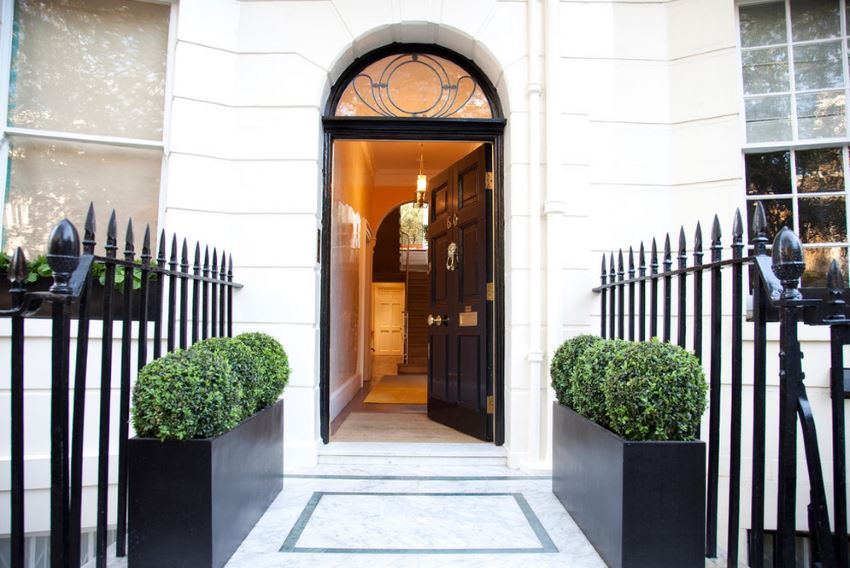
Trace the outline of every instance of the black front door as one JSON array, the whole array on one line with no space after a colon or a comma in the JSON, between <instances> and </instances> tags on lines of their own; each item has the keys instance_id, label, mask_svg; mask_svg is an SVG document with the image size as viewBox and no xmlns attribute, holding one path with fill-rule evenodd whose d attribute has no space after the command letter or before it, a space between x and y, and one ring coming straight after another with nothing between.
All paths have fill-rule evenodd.
<instances>
[{"instance_id":1,"label":"black front door","mask_svg":"<svg viewBox=\"0 0 850 568\"><path fill-rule=\"evenodd\" d=\"M490 254L492 238L492 146L485 144L431 179L429 194L429 225L428 229L430 274L429 309L428 415L431 419L483 440L493 440L493 433L490 326L492 322L491 306L487 293L492 267Z\"/></svg>"}]
</instances>

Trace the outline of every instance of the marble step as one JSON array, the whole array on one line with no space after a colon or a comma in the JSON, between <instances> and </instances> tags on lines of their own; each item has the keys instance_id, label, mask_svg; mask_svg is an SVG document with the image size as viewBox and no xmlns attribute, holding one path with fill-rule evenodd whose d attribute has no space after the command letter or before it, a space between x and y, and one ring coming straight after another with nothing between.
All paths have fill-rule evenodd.
<instances>
[{"instance_id":1,"label":"marble step","mask_svg":"<svg viewBox=\"0 0 850 568\"><path fill-rule=\"evenodd\" d=\"M319 447L318 464L383 465L403 464L411 465L507 466L507 453L504 447L498 447L491 443L378 443L334 442Z\"/></svg>"}]
</instances>

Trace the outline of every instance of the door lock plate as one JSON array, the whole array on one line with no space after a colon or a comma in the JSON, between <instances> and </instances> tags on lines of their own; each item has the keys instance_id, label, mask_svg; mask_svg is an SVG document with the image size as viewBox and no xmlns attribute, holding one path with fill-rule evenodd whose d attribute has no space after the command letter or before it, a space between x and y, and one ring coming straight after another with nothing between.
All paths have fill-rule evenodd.
<instances>
[{"instance_id":1,"label":"door lock plate","mask_svg":"<svg viewBox=\"0 0 850 568\"><path fill-rule=\"evenodd\" d=\"M495 412L495 399L493 395L491 395L487 397L487 414L494 414Z\"/></svg>"}]
</instances>

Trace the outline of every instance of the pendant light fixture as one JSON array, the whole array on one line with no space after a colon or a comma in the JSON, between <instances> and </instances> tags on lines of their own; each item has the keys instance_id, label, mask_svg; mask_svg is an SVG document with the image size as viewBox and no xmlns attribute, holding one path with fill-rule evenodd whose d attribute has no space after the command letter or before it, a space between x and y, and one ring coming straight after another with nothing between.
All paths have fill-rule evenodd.
<instances>
[{"instance_id":1,"label":"pendant light fixture","mask_svg":"<svg viewBox=\"0 0 850 568\"><path fill-rule=\"evenodd\" d=\"M422 207L424 201L427 185L426 175L423 174L423 166L424 162L423 153L423 145L420 141L420 154L419 173L417 177L416 192L416 207Z\"/></svg>"}]
</instances>

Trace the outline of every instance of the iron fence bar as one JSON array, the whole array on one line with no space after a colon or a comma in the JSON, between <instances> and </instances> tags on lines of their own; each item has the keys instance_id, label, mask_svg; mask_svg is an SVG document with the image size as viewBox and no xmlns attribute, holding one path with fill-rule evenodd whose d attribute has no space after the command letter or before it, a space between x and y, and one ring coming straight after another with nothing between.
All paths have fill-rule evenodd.
<instances>
[{"instance_id":1,"label":"iron fence bar","mask_svg":"<svg viewBox=\"0 0 850 568\"><path fill-rule=\"evenodd\" d=\"M51 567L56 568L65 568L70 563L68 530L69 500L68 468L69 464L68 433L69 378L68 373L68 345L70 338L69 320L67 316L67 304L63 301L54 301L52 321L52 355L51 432L51 522L50 547Z\"/></svg>"},{"instance_id":2,"label":"iron fence bar","mask_svg":"<svg viewBox=\"0 0 850 568\"><path fill-rule=\"evenodd\" d=\"M199 320L200 306L200 276L201 272L200 255L200 243L196 241L196 246L194 254L193 267L192 312L192 344L198 343L200 337L199 328L200 324Z\"/></svg>"},{"instance_id":3,"label":"iron fence bar","mask_svg":"<svg viewBox=\"0 0 850 568\"><path fill-rule=\"evenodd\" d=\"M618 307L617 330L619 339L624 339L625 335L625 290L623 282L625 278L623 252L620 248L618 258L618 266L617 277L619 284L617 289Z\"/></svg>"},{"instance_id":4,"label":"iron fence bar","mask_svg":"<svg viewBox=\"0 0 850 568\"><path fill-rule=\"evenodd\" d=\"M177 238L174 234L172 237L170 254L169 259L169 268L172 272L169 274L168 299L167 332L167 351L170 352L174 350L176 346L176 334L175 329L176 325L177 281Z\"/></svg>"},{"instance_id":5,"label":"iron fence bar","mask_svg":"<svg viewBox=\"0 0 850 568\"><path fill-rule=\"evenodd\" d=\"M681 226L679 238L678 265L680 272L678 276L678 291L677 296L678 300L677 321L678 325L677 334L677 343L679 347L685 348L686 340L686 326L687 322L686 313L687 291L686 293L687 281L686 283L687 274L682 272L686 267L687 259L686 240L684 230Z\"/></svg>"},{"instance_id":6,"label":"iron fence bar","mask_svg":"<svg viewBox=\"0 0 850 568\"><path fill-rule=\"evenodd\" d=\"M662 341L669 342L671 338L672 300L672 275L663 276L664 288L663 294L664 308L663 325L662 332L663 336ZM669 232L665 239L663 258L664 273L666 274L670 272L672 264L671 250Z\"/></svg>"},{"instance_id":7,"label":"iron fence bar","mask_svg":"<svg viewBox=\"0 0 850 568\"><path fill-rule=\"evenodd\" d=\"M233 337L233 285L232 287L233 279L233 262L232 255L230 255L228 261L227 279L228 283L227 292L228 296L227 303L228 310L227 315L227 337Z\"/></svg>"},{"instance_id":8,"label":"iron fence bar","mask_svg":"<svg viewBox=\"0 0 850 568\"><path fill-rule=\"evenodd\" d=\"M213 337L217 337L218 322L218 286L213 282L211 285L211 303L210 326L211 324L210 335ZM213 276L217 275L218 271L217 249L214 247L213 252L211 269L211 273Z\"/></svg>"},{"instance_id":9,"label":"iron fence bar","mask_svg":"<svg viewBox=\"0 0 850 568\"><path fill-rule=\"evenodd\" d=\"M225 304L226 300L226 293L225 295L226 287L226 255L224 251L222 251L220 264L219 285L219 298L220 302L219 309L219 337L225 337L225 326L226 308Z\"/></svg>"},{"instance_id":10,"label":"iron fence bar","mask_svg":"<svg viewBox=\"0 0 850 568\"><path fill-rule=\"evenodd\" d=\"M187 276L189 270L188 247L187 241L184 237L182 244L180 269L183 274L180 278L180 296L181 300L180 307L180 323L179 340L181 349L186 349L188 346L188 315L189 303L188 288L189 280Z\"/></svg>"},{"instance_id":11,"label":"iron fence bar","mask_svg":"<svg viewBox=\"0 0 850 568\"><path fill-rule=\"evenodd\" d=\"M694 286L693 307L694 319L693 350L696 357L702 362L703 333L702 335L703 321L703 271L702 267L703 255L703 249L701 225L698 221L696 228L694 240L693 262L695 270L694 273Z\"/></svg>"},{"instance_id":12,"label":"iron fence bar","mask_svg":"<svg viewBox=\"0 0 850 568\"><path fill-rule=\"evenodd\" d=\"M609 324L609 334L612 339L616 337L615 332L616 304L615 305L616 297L616 291L612 285L614 285L616 280L616 273L614 261L614 254L611 250L609 261L610 261L609 268L610 305Z\"/></svg>"},{"instance_id":13,"label":"iron fence bar","mask_svg":"<svg viewBox=\"0 0 850 568\"><path fill-rule=\"evenodd\" d=\"M646 265L644 244L641 242L639 253L639 266L638 270L639 282L639 315L638 336L640 341L646 340Z\"/></svg>"},{"instance_id":14,"label":"iron fence bar","mask_svg":"<svg viewBox=\"0 0 850 568\"><path fill-rule=\"evenodd\" d=\"M150 237L150 226L147 224L144 236L142 249L140 257L141 263L140 312L138 331L138 347L137 366L139 370L147 363L148 317L149 304L150 278L152 273L149 269L151 260Z\"/></svg>"},{"instance_id":15,"label":"iron fence bar","mask_svg":"<svg viewBox=\"0 0 850 568\"><path fill-rule=\"evenodd\" d=\"M154 322L154 342L153 346L154 352L154 359L158 359L161 355L162 347L162 319L165 284L165 279L161 272L164 268L166 263L165 244L165 231L161 230L158 248L157 263L157 267L159 274L157 281L158 294L156 300L157 304L156 315Z\"/></svg>"},{"instance_id":16,"label":"iron fence bar","mask_svg":"<svg viewBox=\"0 0 850 568\"><path fill-rule=\"evenodd\" d=\"M76 349L71 456L71 484L69 522L69 535L70 565L80 566L80 539L82 504L82 486L86 385L89 330L89 295L93 280L91 270L87 270L83 292L79 301L77 341ZM94 253L95 241L95 217L93 205L89 206L86 218L83 243L83 252L90 255Z\"/></svg>"},{"instance_id":17,"label":"iron fence bar","mask_svg":"<svg viewBox=\"0 0 850 568\"><path fill-rule=\"evenodd\" d=\"M650 296L650 338L658 336L657 330L658 326L658 269L659 265L658 260L656 240L653 238L652 243L650 261L650 277L651 281Z\"/></svg>"},{"instance_id":18,"label":"iron fence bar","mask_svg":"<svg viewBox=\"0 0 850 568\"><path fill-rule=\"evenodd\" d=\"M600 337L605 338L607 337L607 291L606 283L607 279L606 264L606 258L603 252L601 266L601 278L602 286L600 297Z\"/></svg>"},{"instance_id":19,"label":"iron fence bar","mask_svg":"<svg viewBox=\"0 0 850 568\"><path fill-rule=\"evenodd\" d=\"M710 262L699 267L691 266L681 270L677 269L666 272L660 272L656 275L660 278L667 276L676 276L682 273L694 273L698 271L702 271L709 270L716 266L722 267L732 266L736 264L752 264L755 260L755 256L743 256L739 259L728 259L719 261L716 263ZM590 290L599 293L604 289L611 288L610 284L593 288ZM641 277L637 277L634 282L639 282ZM651 274L644 279L652 279ZM624 280L624 284L628 284L630 280Z\"/></svg>"},{"instance_id":20,"label":"iron fence bar","mask_svg":"<svg viewBox=\"0 0 850 568\"><path fill-rule=\"evenodd\" d=\"M208 278L210 269L209 260L209 249L208 245L205 249L203 269L203 274L204 278L202 287L203 289L202 317L202 326L201 330L202 339L208 339L208 333L209 295L209 283Z\"/></svg>"},{"instance_id":21,"label":"iron fence bar","mask_svg":"<svg viewBox=\"0 0 850 568\"><path fill-rule=\"evenodd\" d=\"M846 319L843 324L831 325L831 380L830 384L832 413L833 461L833 500L836 558L836 565L840 568L848 568L848 540L842 536L847 534L847 511L845 429L844 368L843 347L850 342L850 328ZM833 262L837 271L837 262Z\"/></svg>"},{"instance_id":22,"label":"iron fence bar","mask_svg":"<svg viewBox=\"0 0 850 568\"><path fill-rule=\"evenodd\" d=\"M633 282L635 275L634 253L632 247L629 248L628 271L629 279L633 281L629 283L629 311L628 336L630 341L635 341L635 315L636 311L635 298L635 283Z\"/></svg>"},{"instance_id":23,"label":"iron fence bar","mask_svg":"<svg viewBox=\"0 0 850 568\"><path fill-rule=\"evenodd\" d=\"M132 323L132 297L134 268L133 263L135 252L132 218L128 222L125 240L124 258L130 265L124 267L123 295L124 305L121 345L121 372L119 398L118 474L117 501L116 551L116 556L121 557L126 556L127 508L127 447L129 435L129 423Z\"/></svg>"},{"instance_id":24,"label":"iron fence bar","mask_svg":"<svg viewBox=\"0 0 850 568\"><path fill-rule=\"evenodd\" d=\"M742 425L742 380L743 376L742 355L743 267L742 263L735 263L732 269L731 372L730 433L730 456L729 487L727 549L727 566L737 566L738 561L740 516L741 433ZM732 255L733 259L742 259L743 247L743 227L740 211L736 210L733 224Z\"/></svg>"},{"instance_id":25,"label":"iron fence bar","mask_svg":"<svg viewBox=\"0 0 850 568\"><path fill-rule=\"evenodd\" d=\"M756 277L751 283L753 291L753 326L754 332L753 345L753 427L752 468L751 527L749 545L749 556L751 568L763 568L764 550L764 515L766 452L766 386L767 322L768 296L761 280ZM765 232L766 218L762 203L756 202L753 215L752 231L754 236L752 242L754 255L765 255L767 239Z\"/></svg>"},{"instance_id":26,"label":"iron fence bar","mask_svg":"<svg viewBox=\"0 0 850 568\"><path fill-rule=\"evenodd\" d=\"M708 468L706 506L706 556L713 558L717 556L718 511L719 467L721 393L721 383L722 321L721 317L722 295L722 250L720 225L718 217L714 216L711 239L711 287L710 338L709 405Z\"/></svg>"},{"instance_id":27,"label":"iron fence bar","mask_svg":"<svg viewBox=\"0 0 850 568\"><path fill-rule=\"evenodd\" d=\"M112 348L113 330L112 301L115 279L115 265L108 262L104 265L103 313L101 359L99 438L98 465L98 485L96 535L96 568L106 568L107 537L109 444L111 397ZM107 259L114 259L117 251L117 228L115 214L113 209L108 224L105 250Z\"/></svg>"},{"instance_id":28,"label":"iron fence bar","mask_svg":"<svg viewBox=\"0 0 850 568\"><path fill-rule=\"evenodd\" d=\"M11 476L10 507L11 511L10 528L10 558L12 568L24 568L25 519L24 502L25 476L24 471L24 318L18 313L12 317L11 326L11 424ZM10 290L12 308L21 306L25 291L23 284L26 279L26 260L22 250L19 246L10 261L9 274L12 284Z\"/></svg>"}]
</instances>

